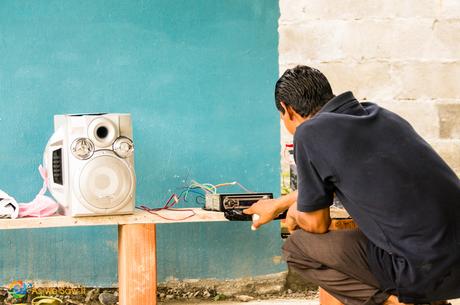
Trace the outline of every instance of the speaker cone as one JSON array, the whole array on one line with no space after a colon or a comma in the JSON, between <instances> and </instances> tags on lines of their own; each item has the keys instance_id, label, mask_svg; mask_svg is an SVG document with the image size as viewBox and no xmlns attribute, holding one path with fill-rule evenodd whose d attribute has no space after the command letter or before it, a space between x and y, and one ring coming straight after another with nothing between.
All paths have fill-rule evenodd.
<instances>
[{"instance_id":1,"label":"speaker cone","mask_svg":"<svg viewBox=\"0 0 460 305\"><path fill-rule=\"evenodd\" d=\"M90 209L97 212L115 209L124 203L129 197L134 186L134 177L126 162L110 154L105 153L90 160L82 169L78 185L79 189L78 191L81 195L85 205Z\"/></svg>"}]
</instances>

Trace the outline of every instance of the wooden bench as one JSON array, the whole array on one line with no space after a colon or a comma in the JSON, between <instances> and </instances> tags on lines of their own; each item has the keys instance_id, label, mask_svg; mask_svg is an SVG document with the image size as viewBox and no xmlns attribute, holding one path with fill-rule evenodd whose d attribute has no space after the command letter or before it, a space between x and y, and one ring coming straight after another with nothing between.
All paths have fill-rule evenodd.
<instances>
[{"instance_id":1,"label":"wooden bench","mask_svg":"<svg viewBox=\"0 0 460 305\"><path fill-rule=\"evenodd\" d=\"M118 273L119 305L131 305L135 304L156 305L157 284L156 265L156 224L184 222L206 222L227 221L222 213L206 211L202 209L193 209L195 215L185 220L177 221L171 221L145 211L137 210L131 215L79 217L58 216L39 218L0 219L0 229L23 229L42 228L88 226L118 225ZM355 228L354 224L343 210L331 210L331 217L334 218L330 228L336 230ZM164 210L158 213L167 218L177 218L190 213L189 211L174 211ZM332 304L335 299L320 288L320 301L321 305ZM279 236L272 237L279 238Z\"/></svg>"},{"instance_id":2,"label":"wooden bench","mask_svg":"<svg viewBox=\"0 0 460 305\"><path fill-rule=\"evenodd\" d=\"M156 259L156 224L171 223L176 221L170 221L144 211L136 210L133 215L80 217L58 216L39 218L0 219L0 229L23 229L40 228L90 226L118 225L118 265L119 305L132 305L136 304L151 305L157 304L156 296L157 290ZM195 216L179 222L206 222L227 221L222 213L205 211L201 209L194 209ZM164 210L158 213L168 218L177 218L191 213L188 211L172 211Z\"/></svg>"}]
</instances>

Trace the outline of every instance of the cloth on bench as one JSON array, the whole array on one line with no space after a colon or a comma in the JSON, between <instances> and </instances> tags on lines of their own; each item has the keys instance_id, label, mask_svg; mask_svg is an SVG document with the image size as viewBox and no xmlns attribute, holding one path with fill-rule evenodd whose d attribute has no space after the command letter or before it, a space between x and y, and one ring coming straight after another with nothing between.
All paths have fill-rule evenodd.
<instances>
[{"instance_id":1,"label":"cloth on bench","mask_svg":"<svg viewBox=\"0 0 460 305\"><path fill-rule=\"evenodd\" d=\"M0 190L0 218L11 218L13 219L18 217L19 211L19 206L15 199L4 192Z\"/></svg>"},{"instance_id":2,"label":"cloth on bench","mask_svg":"<svg viewBox=\"0 0 460 305\"><path fill-rule=\"evenodd\" d=\"M20 217L45 217L55 215L59 208L59 204L53 199L45 194L48 188L47 172L40 164L39 171L43 181L43 185L41 189L34 199L28 203L17 203L17 201L6 193L0 190L0 218L12 218L12 219Z\"/></svg>"}]
</instances>

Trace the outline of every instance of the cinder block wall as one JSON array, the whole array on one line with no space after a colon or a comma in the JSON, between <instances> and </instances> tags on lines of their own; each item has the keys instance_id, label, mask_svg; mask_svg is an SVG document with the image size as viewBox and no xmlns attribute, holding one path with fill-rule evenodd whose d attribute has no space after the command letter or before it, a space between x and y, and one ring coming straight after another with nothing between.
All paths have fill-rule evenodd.
<instances>
[{"instance_id":1,"label":"cinder block wall","mask_svg":"<svg viewBox=\"0 0 460 305\"><path fill-rule=\"evenodd\" d=\"M454 0L280 0L279 41L279 62L281 75L287 68L300 64L310 65L320 69L328 77L336 94L350 89L361 100L370 100L396 112L408 120L421 135L437 150L456 172L460 175L460 1ZM282 143L291 142L290 138L283 129Z\"/></svg>"}]
</instances>

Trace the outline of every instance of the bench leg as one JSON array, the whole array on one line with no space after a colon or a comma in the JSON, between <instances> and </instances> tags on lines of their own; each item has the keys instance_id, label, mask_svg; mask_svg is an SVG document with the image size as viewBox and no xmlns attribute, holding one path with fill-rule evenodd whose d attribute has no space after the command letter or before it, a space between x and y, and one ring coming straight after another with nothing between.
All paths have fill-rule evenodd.
<instances>
[{"instance_id":1,"label":"bench leg","mask_svg":"<svg viewBox=\"0 0 460 305\"><path fill-rule=\"evenodd\" d=\"M118 270L119 292L119 305L133 305L137 304L148 305L156 305L157 282L156 273L156 243L155 224L127 224L118 226Z\"/></svg>"}]
</instances>

